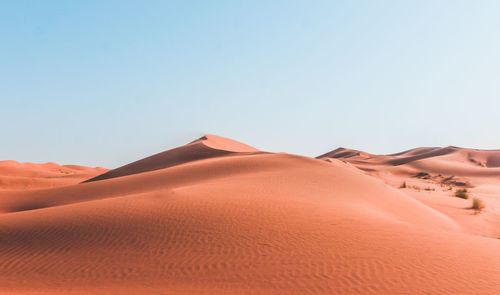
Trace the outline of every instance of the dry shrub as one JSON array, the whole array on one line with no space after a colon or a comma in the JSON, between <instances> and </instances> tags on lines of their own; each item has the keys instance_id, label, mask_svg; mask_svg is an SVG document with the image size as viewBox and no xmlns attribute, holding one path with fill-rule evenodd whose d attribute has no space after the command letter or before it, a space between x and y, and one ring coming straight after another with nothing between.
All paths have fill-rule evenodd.
<instances>
[{"instance_id":1,"label":"dry shrub","mask_svg":"<svg viewBox=\"0 0 500 295\"><path fill-rule=\"evenodd\" d=\"M467 189L457 189L455 193L455 197L461 198L464 199L469 199L469 193Z\"/></svg>"},{"instance_id":2,"label":"dry shrub","mask_svg":"<svg viewBox=\"0 0 500 295\"><path fill-rule=\"evenodd\" d=\"M485 207L485 206L484 202L480 199L476 197L474 197L472 201L472 204L471 209L473 209L475 213L476 214L480 213Z\"/></svg>"}]
</instances>

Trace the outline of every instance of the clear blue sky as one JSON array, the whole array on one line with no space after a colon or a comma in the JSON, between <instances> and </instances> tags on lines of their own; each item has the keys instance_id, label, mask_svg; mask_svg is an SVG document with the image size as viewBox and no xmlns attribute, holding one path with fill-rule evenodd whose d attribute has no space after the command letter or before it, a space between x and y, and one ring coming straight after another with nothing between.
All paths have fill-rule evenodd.
<instances>
[{"instance_id":1,"label":"clear blue sky","mask_svg":"<svg viewBox=\"0 0 500 295\"><path fill-rule=\"evenodd\" d=\"M456 145L480 148L500 148L500 1L183 1L48 1L0 0L0 122L1 126L0 159L13 159L21 161L71 163L114 167L184 143L207 133L231 137L265 150L317 155L339 146L344 146L380 153L388 153L418 146L437 146Z\"/></svg>"}]
</instances>

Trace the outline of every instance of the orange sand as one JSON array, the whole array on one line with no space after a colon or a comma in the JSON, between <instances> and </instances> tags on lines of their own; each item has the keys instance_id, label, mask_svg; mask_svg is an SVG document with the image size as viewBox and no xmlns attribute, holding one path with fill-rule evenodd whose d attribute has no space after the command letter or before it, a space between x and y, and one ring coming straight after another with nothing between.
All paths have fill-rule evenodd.
<instances>
[{"instance_id":1,"label":"orange sand","mask_svg":"<svg viewBox=\"0 0 500 295\"><path fill-rule=\"evenodd\" d=\"M23 189L21 190L32 189L47 188L59 186L76 184L86 179L106 172L106 169L99 167L95 168L73 165L67 165L61 166L54 163L37 164L29 163L21 163L14 161L0 161L0 190Z\"/></svg>"},{"instance_id":2,"label":"orange sand","mask_svg":"<svg viewBox=\"0 0 500 295\"><path fill-rule=\"evenodd\" d=\"M494 228L498 228L497 190L499 162L496 154L478 151L474 159L486 165L462 161L463 154L453 152L431 157L421 157L418 151L395 156L379 156L357 153L339 156L333 153L317 159L285 154L264 153L243 144L215 136L206 136L192 143L110 171L85 183L32 190L0 190L0 294L337 294L500 294L500 241ZM431 180L416 179L411 175L425 168L435 174L439 171L453 172L471 183L473 193L488 198L486 211L475 216L463 206L469 201L450 197L446 191L421 192L413 189L397 189L402 180L442 187ZM482 225L492 226L489 230L479 230Z\"/></svg>"}]
</instances>

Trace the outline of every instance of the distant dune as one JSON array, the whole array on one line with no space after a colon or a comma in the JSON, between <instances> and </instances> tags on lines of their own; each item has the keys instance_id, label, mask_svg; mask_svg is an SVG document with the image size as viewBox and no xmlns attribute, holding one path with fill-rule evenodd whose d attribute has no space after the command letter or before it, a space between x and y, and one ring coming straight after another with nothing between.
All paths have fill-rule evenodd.
<instances>
[{"instance_id":1,"label":"distant dune","mask_svg":"<svg viewBox=\"0 0 500 295\"><path fill-rule=\"evenodd\" d=\"M393 187L400 187L404 183L407 188L401 191L432 208L436 209L445 214L461 225L462 229L472 233L494 238L500 238L500 150L479 150L449 146L444 148L434 147L422 147L390 155L375 155L360 151L342 148L325 154L317 158L329 161L335 160L347 163L358 168L368 174L376 177ZM464 200L456 198L450 198L458 189L465 189L469 190L471 197L478 197L486 203L486 207L481 217L471 215L469 210L460 210L469 207L472 200Z\"/></svg>"},{"instance_id":2,"label":"distant dune","mask_svg":"<svg viewBox=\"0 0 500 295\"><path fill-rule=\"evenodd\" d=\"M296 155L267 153L235 141L212 135L208 135L188 144L109 171L69 166L26 166L12 162L3 162L0 175L0 183L9 183L9 177L20 177L32 186L6 184L0 191L0 294L377 294L500 294L500 197L500 152L455 148L423 148L392 155L376 155L348 149L339 149L315 159ZM473 195L484 199L487 206L481 214L475 214L468 208L470 201L453 197L454 189L467 187ZM39 180L58 175L66 180L47 185ZM57 169L74 173L66 178ZM399 188L404 181L407 188Z\"/></svg>"},{"instance_id":3,"label":"distant dune","mask_svg":"<svg viewBox=\"0 0 500 295\"><path fill-rule=\"evenodd\" d=\"M95 168L73 165L67 165L61 166L54 163L37 164L31 163L21 163L14 161L0 161L0 190L7 189L30 189L47 188L59 186L75 184L89 178L106 172L106 169L99 167Z\"/></svg>"}]
</instances>

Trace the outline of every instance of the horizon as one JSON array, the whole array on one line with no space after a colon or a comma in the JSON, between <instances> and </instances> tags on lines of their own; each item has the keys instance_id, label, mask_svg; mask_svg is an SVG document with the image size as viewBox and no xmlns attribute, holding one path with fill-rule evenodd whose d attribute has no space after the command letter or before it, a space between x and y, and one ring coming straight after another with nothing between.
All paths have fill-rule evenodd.
<instances>
[{"instance_id":1,"label":"horizon","mask_svg":"<svg viewBox=\"0 0 500 295\"><path fill-rule=\"evenodd\" d=\"M443 1L439 3L428 1L363 3L317 2L313 4L299 1L236 3L220 1L195 5L179 2L151 2L148 6L128 1L46 2L2 2L0 29L4 46L0 50L1 55L0 120L4 130L0 159L24 162L52 162L113 168L186 143L207 133L230 138L266 151L283 152L315 157L339 147L354 149L376 154L390 154L422 146L437 147L454 146L477 149L494 150L500 148L500 139L493 136L500 121L496 111L500 108L499 92L500 43L498 39L500 3Z\"/></svg>"},{"instance_id":2,"label":"horizon","mask_svg":"<svg viewBox=\"0 0 500 295\"><path fill-rule=\"evenodd\" d=\"M294 154L296 155L314 158L319 158L326 155L338 150L349 150L367 153L376 156L391 156L396 154L409 152L413 150L420 149L430 148L435 149L443 149L450 148L464 150L464 149L469 150L488 152L500 151L500 149L481 149L457 146L450 145L448 146L421 146L399 151L392 153L384 153L380 154L376 153L371 153L370 151L360 150L352 148L339 146L321 154L308 156L309 155ZM168 149L152 153L148 155L144 155L143 158L135 159L130 159L129 162L123 164L119 166L113 167L107 167L100 165L95 165L92 167L98 168L102 168L113 169L121 167L135 162L136 161L143 160L148 157L161 153L186 145L190 144L194 142L205 138L208 136L212 136L221 137L225 139L228 139L237 143L242 143L246 145L247 143L215 134L209 134L207 133L198 138L180 145L168 148ZM44 162L26 162L14 160L4 160L0 159L0 162L6 162L11 161L20 163L25 164L56 164L64 166L69 165L77 165L80 163L59 163L50 161ZM255 148L260 151L267 152L274 152L272 151L262 150L257 147L248 144L251 147ZM286 150L282 152L287 153Z\"/></svg>"}]
</instances>

